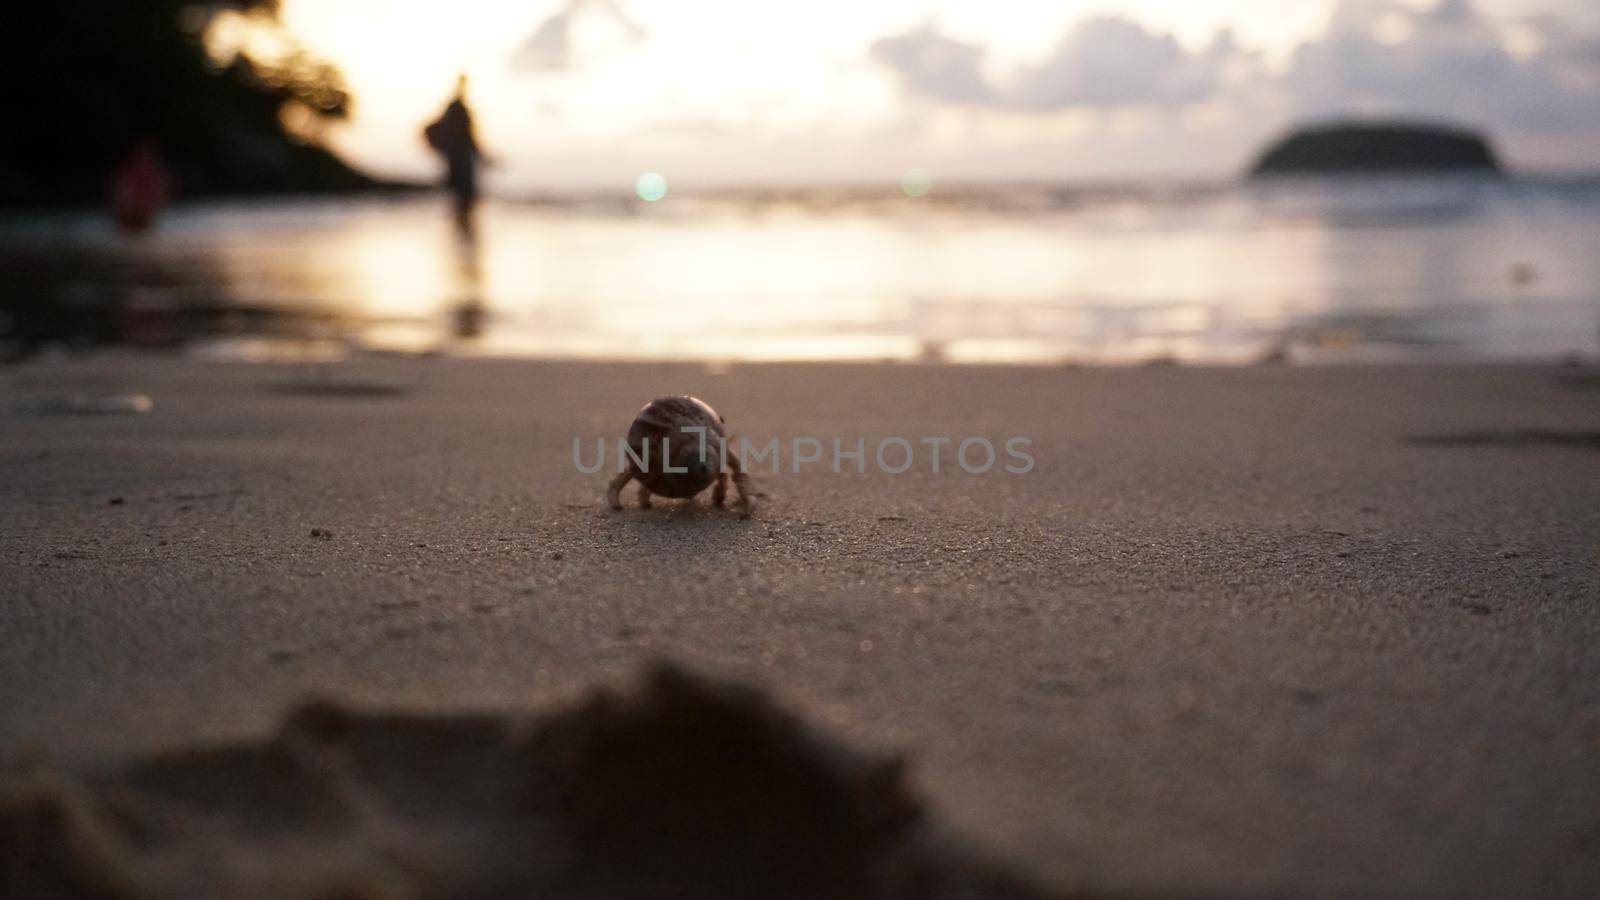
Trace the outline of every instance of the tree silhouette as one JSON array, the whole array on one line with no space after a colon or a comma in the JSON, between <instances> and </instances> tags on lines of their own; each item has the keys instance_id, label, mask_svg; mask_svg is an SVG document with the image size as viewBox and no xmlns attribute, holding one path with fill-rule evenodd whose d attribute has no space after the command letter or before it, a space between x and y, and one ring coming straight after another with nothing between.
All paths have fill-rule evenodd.
<instances>
[{"instance_id":1,"label":"tree silhouette","mask_svg":"<svg viewBox=\"0 0 1600 900\"><path fill-rule=\"evenodd\" d=\"M352 101L336 68L297 48L278 22L278 0L18 0L7 10L7 27L0 30L0 67L10 94L0 117L0 204L88 202L102 198L110 172L134 144L153 137L176 176L179 193L190 195L360 189L376 184L321 147L313 124L348 117ZM207 34L227 16L244 17L252 28L268 32L289 51L264 60L242 51L224 59L207 48Z\"/></svg>"}]
</instances>

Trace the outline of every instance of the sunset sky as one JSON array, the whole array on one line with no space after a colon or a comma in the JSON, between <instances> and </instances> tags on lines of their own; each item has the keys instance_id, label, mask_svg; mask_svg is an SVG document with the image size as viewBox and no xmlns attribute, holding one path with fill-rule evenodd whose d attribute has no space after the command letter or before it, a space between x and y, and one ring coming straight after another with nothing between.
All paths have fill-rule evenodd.
<instances>
[{"instance_id":1,"label":"sunset sky","mask_svg":"<svg viewBox=\"0 0 1600 900\"><path fill-rule=\"evenodd\" d=\"M499 161L493 183L502 190L630 184L640 171L661 171L673 185L894 181L908 168L925 168L941 180L1225 175L1239 170L1259 145L1295 120L1341 114L1408 113L1461 120L1490 130L1513 163L1530 169L1600 168L1600 4L1590 0L1448 0L1415 4L1385 0L1089 0L949 2L822 0L784 6L736 0L284 0L283 20L302 43L340 65L358 102L353 121L334 132L333 141L355 160L384 173L422 177L434 169L417 131L449 96L456 72L469 72L482 137Z\"/></svg>"}]
</instances>

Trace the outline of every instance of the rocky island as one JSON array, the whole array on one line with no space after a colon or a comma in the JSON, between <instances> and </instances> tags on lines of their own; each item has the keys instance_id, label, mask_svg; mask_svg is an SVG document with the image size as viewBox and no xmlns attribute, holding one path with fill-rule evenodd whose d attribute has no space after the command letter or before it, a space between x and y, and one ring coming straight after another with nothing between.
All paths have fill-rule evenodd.
<instances>
[{"instance_id":1,"label":"rocky island","mask_svg":"<svg viewBox=\"0 0 1600 900\"><path fill-rule=\"evenodd\" d=\"M1251 177L1286 175L1347 175L1385 173L1465 172L1497 174L1502 170L1487 138L1471 130L1455 126L1394 122L1342 122L1297 129L1271 146L1251 168Z\"/></svg>"}]
</instances>

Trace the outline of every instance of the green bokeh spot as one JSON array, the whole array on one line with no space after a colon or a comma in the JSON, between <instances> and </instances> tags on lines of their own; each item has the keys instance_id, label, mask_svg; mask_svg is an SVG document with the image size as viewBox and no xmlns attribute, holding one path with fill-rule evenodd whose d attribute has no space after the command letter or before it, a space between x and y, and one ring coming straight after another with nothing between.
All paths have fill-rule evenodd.
<instances>
[{"instance_id":1,"label":"green bokeh spot","mask_svg":"<svg viewBox=\"0 0 1600 900\"><path fill-rule=\"evenodd\" d=\"M658 201L666 196L668 189L666 179L658 173L652 172L646 172L638 177L636 184L636 193L643 200L650 202Z\"/></svg>"},{"instance_id":2,"label":"green bokeh spot","mask_svg":"<svg viewBox=\"0 0 1600 900\"><path fill-rule=\"evenodd\" d=\"M927 170L919 168L913 168L906 171L902 178L901 184L903 192L909 197L918 198L925 196L931 191L933 184L931 175Z\"/></svg>"}]
</instances>

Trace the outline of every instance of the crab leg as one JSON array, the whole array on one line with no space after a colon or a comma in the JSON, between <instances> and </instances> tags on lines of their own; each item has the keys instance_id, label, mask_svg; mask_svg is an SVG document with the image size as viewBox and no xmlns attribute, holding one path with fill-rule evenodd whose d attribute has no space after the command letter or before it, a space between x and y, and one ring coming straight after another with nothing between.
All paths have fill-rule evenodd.
<instances>
[{"instance_id":1,"label":"crab leg","mask_svg":"<svg viewBox=\"0 0 1600 900\"><path fill-rule=\"evenodd\" d=\"M609 484L606 497L608 505L615 511L624 508L620 499L620 492L634 477L634 471L630 468L617 475Z\"/></svg>"},{"instance_id":2,"label":"crab leg","mask_svg":"<svg viewBox=\"0 0 1600 900\"><path fill-rule=\"evenodd\" d=\"M749 482L749 478L742 468L742 462L736 454L729 452L727 456L728 469L731 469L733 486L737 496L737 508L741 518L748 518L753 510L751 497L754 492L753 487ZM723 483L719 480L718 487Z\"/></svg>"}]
</instances>

